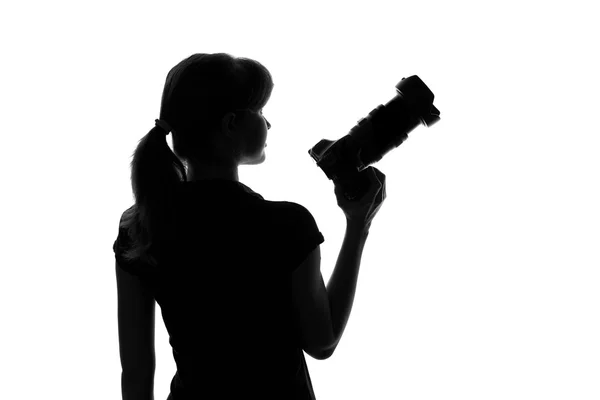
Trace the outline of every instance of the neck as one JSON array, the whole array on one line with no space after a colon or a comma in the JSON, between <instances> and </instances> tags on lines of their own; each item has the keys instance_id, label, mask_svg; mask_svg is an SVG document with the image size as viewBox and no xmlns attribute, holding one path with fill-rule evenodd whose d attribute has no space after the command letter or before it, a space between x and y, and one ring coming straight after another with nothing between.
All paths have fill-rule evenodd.
<instances>
[{"instance_id":1,"label":"neck","mask_svg":"<svg viewBox=\"0 0 600 400\"><path fill-rule=\"evenodd\" d=\"M192 166L190 165L187 172L188 181L195 181L215 179L231 180L232 181L239 182L238 170L237 166L229 168L222 167L208 166Z\"/></svg>"}]
</instances>

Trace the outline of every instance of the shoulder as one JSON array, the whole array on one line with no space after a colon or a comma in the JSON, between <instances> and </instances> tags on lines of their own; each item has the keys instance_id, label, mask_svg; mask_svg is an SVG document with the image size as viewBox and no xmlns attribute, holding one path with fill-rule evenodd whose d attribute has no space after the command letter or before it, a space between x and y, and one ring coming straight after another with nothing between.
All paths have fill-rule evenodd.
<instances>
[{"instance_id":1,"label":"shoulder","mask_svg":"<svg viewBox=\"0 0 600 400\"><path fill-rule=\"evenodd\" d=\"M294 202L282 201L268 201L265 203L268 203L267 207L271 209L275 213L277 217L285 219L283 222L291 220L295 222L299 220L302 221L307 221L314 220L313 216L308 209L300 204Z\"/></svg>"},{"instance_id":2,"label":"shoulder","mask_svg":"<svg viewBox=\"0 0 600 400\"><path fill-rule=\"evenodd\" d=\"M317 222L311 212L304 206L294 202L281 201L277 202L271 202L271 208L270 219L278 232L288 232L295 236L316 237L316 240L323 241Z\"/></svg>"}]
</instances>

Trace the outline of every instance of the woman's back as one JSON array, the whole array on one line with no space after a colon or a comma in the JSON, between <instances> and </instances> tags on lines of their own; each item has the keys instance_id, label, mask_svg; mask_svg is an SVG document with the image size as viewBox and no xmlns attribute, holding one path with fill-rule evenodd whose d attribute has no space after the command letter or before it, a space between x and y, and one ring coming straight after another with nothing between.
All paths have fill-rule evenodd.
<instances>
[{"instance_id":1,"label":"woman's back","mask_svg":"<svg viewBox=\"0 0 600 400\"><path fill-rule=\"evenodd\" d=\"M301 375L304 392L312 391L303 353L293 321L290 282L291 271L301 263L314 248L324 241L312 216L305 208L295 203L267 201L243 184L234 181L211 180L183 183L179 190L173 235L156 247L159 266L156 276L146 275L152 282L170 340L179 375L174 380L174 400L177 392L205 392L214 387L222 392L225 382L230 390L245 387L246 396L253 386L259 397L266 398L266 390L278 390L274 382L279 382L282 390L298 389L287 386L293 376ZM144 274L143 267L137 265L136 273ZM233 380L240 385L230 385Z\"/></svg>"}]
</instances>

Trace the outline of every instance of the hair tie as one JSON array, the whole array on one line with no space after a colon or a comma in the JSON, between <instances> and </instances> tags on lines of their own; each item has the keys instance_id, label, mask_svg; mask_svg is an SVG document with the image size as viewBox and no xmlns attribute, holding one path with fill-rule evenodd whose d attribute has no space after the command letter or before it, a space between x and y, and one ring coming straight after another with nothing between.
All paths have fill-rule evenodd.
<instances>
[{"instance_id":1,"label":"hair tie","mask_svg":"<svg viewBox=\"0 0 600 400\"><path fill-rule=\"evenodd\" d=\"M156 119L155 122L155 126L160 127L164 132L165 130L165 135L168 135L171 131L172 129L169 124L164 121L160 120L161 119Z\"/></svg>"}]
</instances>

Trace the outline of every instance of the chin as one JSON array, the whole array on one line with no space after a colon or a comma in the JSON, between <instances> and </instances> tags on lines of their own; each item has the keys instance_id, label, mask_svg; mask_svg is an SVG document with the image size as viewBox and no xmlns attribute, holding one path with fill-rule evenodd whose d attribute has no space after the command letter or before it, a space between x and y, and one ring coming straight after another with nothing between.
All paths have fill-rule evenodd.
<instances>
[{"instance_id":1,"label":"chin","mask_svg":"<svg viewBox=\"0 0 600 400\"><path fill-rule=\"evenodd\" d=\"M265 160L266 156L265 158L264 154L252 160L247 160L240 165L255 165L262 164Z\"/></svg>"}]
</instances>

